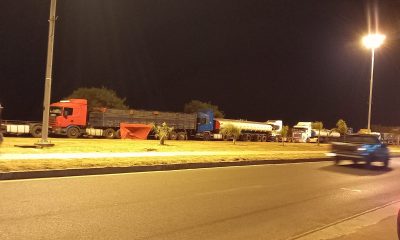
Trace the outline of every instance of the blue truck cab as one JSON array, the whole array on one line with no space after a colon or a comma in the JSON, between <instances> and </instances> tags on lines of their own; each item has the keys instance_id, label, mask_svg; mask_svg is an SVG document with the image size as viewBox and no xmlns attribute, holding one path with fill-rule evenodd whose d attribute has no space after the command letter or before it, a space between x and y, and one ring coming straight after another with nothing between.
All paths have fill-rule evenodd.
<instances>
[{"instance_id":1,"label":"blue truck cab","mask_svg":"<svg viewBox=\"0 0 400 240\"><path fill-rule=\"evenodd\" d=\"M203 140L218 139L222 139L222 135L218 133L219 129L218 122L215 120L213 111L209 109L197 112L197 121L196 138L203 139Z\"/></svg>"},{"instance_id":2,"label":"blue truck cab","mask_svg":"<svg viewBox=\"0 0 400 240\"><path fill-rule=\"evenodd\" d=\"M369 168L372 162L382 162L384 167L388 167L390 158L389 150L386 144L382 143L377 136L369 134L353 134L345 136L341 142L333 142L331 148L332 154L335 158L335 163L338 164L342 160L351 160L355 163L358 163L358 161L364 161Z\"/></svg>"}]
</instances>

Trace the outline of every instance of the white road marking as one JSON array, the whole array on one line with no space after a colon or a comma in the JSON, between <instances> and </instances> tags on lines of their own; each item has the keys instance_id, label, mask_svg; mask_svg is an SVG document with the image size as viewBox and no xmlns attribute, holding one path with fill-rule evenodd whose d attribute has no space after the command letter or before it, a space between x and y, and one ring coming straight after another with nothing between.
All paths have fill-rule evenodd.
<instances>
[{"instance_id":1,"label":"white road marking","mask_svg":"<svg viewBox=\"0 0 400 240\"><path fill-rule=\"evenodd\" d=\"M359 192L359 193L363 191L361 190L356 189L344 188L339 188L342 190L355 192Z\"/></svg>"},{"instance_id":2,"label":"white road marking","mask_svg":"<svg viewBox=\"0 0 400 240\"><path fill-rule=\"evenodd\" d=\"M251 186L247 186L234 188L221 190L217 191L213 191L198 193L194 195L200 196L207 195L219 194L224 193L228 193L238 191L240 191L244 189L258 189L266 187L263 185L253 185Z\"/></svg>"}]
</instances>

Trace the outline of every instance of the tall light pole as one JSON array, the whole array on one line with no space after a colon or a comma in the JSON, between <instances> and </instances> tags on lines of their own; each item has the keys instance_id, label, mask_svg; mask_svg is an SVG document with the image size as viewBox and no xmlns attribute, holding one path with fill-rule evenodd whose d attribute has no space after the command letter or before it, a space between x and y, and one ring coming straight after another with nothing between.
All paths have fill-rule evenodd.
<instances>
[{"instance_id":1,"label":"tall light pole","mask_svg":"<svg viewBox=\"0 0 400 240\"><path fill-rule=\"evenodd\" d=\"M46 74L45 79L44 99L43 104L43 111L42 134L42 139L36 144L43 146L53 146L48 139L49 119L50 97L51 93L52 71L53 60L54 40L55 31L56 11L56 0L51 0L50 8L49 27L48 45L47 56Z\"/></svg>"},{"instance_id":2,"label":"tall light pole","mask_svg":"<svg viewBox=\"0 0 400 240\"><path fill-rule=\"evenodd\" d=\"M371 66L370 83L369 104L368 119L368 123L367 128L370 133L371 131L370 125L371 123L371 115L372 97L373 81L374 65L375 49L379 48L383 43L386 37L387 36L377 33L373 34L369 34L363 37L362 42L365 47L369 49L371 49Z\"/></svg>"}]
</instances>

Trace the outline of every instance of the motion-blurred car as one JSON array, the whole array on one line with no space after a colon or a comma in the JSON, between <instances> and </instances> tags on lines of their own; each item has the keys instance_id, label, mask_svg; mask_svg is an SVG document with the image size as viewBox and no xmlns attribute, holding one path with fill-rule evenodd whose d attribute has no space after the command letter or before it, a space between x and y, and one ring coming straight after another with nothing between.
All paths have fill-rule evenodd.
<instances>
[{"instance_id":1,"label":"motion-blurred car","mask_svg":"<svg viewBox=\"0 0 400 240\"><path fill-rule=\"evenodd\" d=\"M352 135L348 135L344 138L342 142L333 142L331 146L331 155L335 157L335 163L338 164L342 160L352 160L356 164L360 161L364 161L369 168L372 162L382 162L384 167L388 167L390 158L389 151L386 144L381 142L376 135L366 134L354 134Z\"/></svg>"}]
</instances>

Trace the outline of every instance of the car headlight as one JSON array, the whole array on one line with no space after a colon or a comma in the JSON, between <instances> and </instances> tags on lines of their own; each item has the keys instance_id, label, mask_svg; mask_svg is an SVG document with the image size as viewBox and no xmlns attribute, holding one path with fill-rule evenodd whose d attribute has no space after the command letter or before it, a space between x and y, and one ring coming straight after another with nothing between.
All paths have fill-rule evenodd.
<instances>
[{"instance_id":1,"label":"car headlight","mask_svg":"<svg viewBox=\"0 0 400 240\"><path fill-rule=\"evenodd\" d=\"M368 150L364 147L360 147L356 149L359 151L363 151Z\"/></svg>"}]
</instances>

